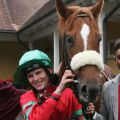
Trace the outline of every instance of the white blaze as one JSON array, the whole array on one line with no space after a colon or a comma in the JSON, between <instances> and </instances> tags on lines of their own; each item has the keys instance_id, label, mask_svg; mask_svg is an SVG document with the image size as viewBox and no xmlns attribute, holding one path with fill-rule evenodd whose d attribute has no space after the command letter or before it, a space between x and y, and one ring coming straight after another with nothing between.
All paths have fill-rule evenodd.
<instances>
[{"instance_id":1,"label":"white blaze","mask_svg":"<svg viewBox=\"0 0 120 120\"><path fill-rule=\"evenodd\" d=\"M80 32L81 35L83 39L84 45L84 49L85 51L87 47L87 43L89 32L90 34L90 29L88 25L87 24L83 24L82 28Z\"/></svg>"}]
</instances>

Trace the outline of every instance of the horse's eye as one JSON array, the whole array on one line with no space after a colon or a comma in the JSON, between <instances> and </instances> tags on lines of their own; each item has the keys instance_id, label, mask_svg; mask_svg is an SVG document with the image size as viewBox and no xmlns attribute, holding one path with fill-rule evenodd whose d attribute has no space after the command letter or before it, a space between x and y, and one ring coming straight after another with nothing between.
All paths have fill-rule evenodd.
<instances>
[{"instance_id":1,"label":"horse's eye","mask_svg":"<svg viewBox=\"0 0 120 120\"><path fill-rule=\"evenodd\" d=\"M73 43L73 37L69 35L66 35L65 37L65 41L70 45L74 44Z\"/></svg>"}]
</instances>

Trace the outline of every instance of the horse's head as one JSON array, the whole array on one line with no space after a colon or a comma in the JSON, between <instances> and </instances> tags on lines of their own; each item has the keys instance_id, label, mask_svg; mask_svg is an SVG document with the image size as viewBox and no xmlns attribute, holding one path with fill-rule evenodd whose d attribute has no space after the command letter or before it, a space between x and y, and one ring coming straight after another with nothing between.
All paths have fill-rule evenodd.
<instances>
[{"instance_id":1,"label":"horse's head","mask_svg":"<svg viewBox=\"0 0 120 120\"><path fill-rule=\"evenodd\" d=\"M82 7L76 6L68 7L60 0L56 0L56 4L58 12L59 18L59 26L62 36L64 36L64 39L66 39L66 46L70 47L69 48L69 56L71 57L77 53L86 50L94 50L98 52L99 52L99 44L101 39L101 35L99 31L98 20L99 15L101 11L103 4L103 0L99 0L95 5L88 7Z\"/></svg>"},{"instance_id":2,"label":"horse's head","mask_svg":"<svg viewBox=\"0 0 120 120\"><path fill-rule=\"evenodd\" d=\"M63 52L66 57L67 61L71 61L71 65L72 69L76 72L79 78L80 87L79 92L80 92L79 96L80 100L81 100L86 103L91 102L95 102L100 91L100 83L98 79L97 81L97 77L99 73L103 68L104 66L99 53L99 44L101 39L101 35L99 30L98 19L102 9L103 5L103 0L98 0L95 5L94 5L87 7L72 6L70 7L66 6L64 2L61 0L56 0L56 7L58 12L59 20L59 27L62 38Z\"/></svg>"}]
</instances>

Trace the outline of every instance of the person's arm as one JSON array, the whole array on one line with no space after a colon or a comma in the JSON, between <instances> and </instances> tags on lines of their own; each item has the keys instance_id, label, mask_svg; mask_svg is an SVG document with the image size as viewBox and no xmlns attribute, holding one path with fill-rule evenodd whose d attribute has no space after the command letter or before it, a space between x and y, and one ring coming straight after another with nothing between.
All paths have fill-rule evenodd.
<instances>
[{"instance_id":1,"label":"person's arm","mask_svg":"<svg viewBox=\"0 0 120 120\"><path fill-rule=\"evenodd\" d=\"M54 93L50 96L54 96L54 98L52 97L51 97L44 101L45 102L40 105L34 100L36 98L33 98L34 94L33 96L32 94L32 98L30 94L26 94L21 96L20 103L22 108L22 112L25 119L26 120L41 120L39 119L44 120L49 120L51 118L51 114L52 115L55 108L57 104L58 100L60 96L61 95L58 95ZM57 99L54 99L55 97Z\"/></svg>"},{"instance_id":2,"label":"person's arm","mask_svg":"<svg viewBox=\"0 0 120 120\"><path fill-rule=\"evenodd\" d=\"M0 80L0 113L4 113L0 115L0 119L4 118L5 119L9 119L11 118L13 120L16 118L21 109L19 102L20 98L20 97L25 91L20 89L16 89L13 85L12 82L9 82L5 80Z\"/></svg>"},{"instance_id":3,"label":"person's arm","mask_svg":"<svg viewBox=\"0 0 120 120\"><path fill-rule=\"evenodd\" d=\"M107 104L106 99L109 99L105 96L109 94L107 93L106 93L108 88L107 88L106 84L104 84L102 92L101 106L101 112L100 113L94 112L93 119L94 120L107 120L109 118L108 115L107 106L106 106L108 103ZM94 111L96 110L93 108L95 106L93 104L91 105L92 107L89 106L89 110L93 112Z\"/></svg>"},{"instance_id":4,"label":"person's arm","mask_svg":"<svg viewBox=\"0 0 120 120\"><path fill-rule=\"evenodd\" d=\"M110 96L108 95L109 93L107 93L108 90L107 89L109 88L106 86L106 84L103 85L103 90L102 90L102 98L101 98L101 113L100 114L96 113L96 118L98 117L99 118L101 117L102 118L102 120L107 120L110 117L108 116L107 104L108 104L109 100L108 100L109 98L107 96ZM94 119L97 120L97 119ZM107 96L106 95L107 95Z\"/></svg>"}]
</instances>

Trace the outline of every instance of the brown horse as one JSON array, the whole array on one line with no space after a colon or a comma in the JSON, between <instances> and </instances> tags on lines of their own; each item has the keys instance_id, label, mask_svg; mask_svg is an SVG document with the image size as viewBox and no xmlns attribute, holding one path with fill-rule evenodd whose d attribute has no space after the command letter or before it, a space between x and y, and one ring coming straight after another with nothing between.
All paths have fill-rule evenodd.
<instances>
[{"instance_id":1,"label":"brown horse","mask_svg":"<svg viewBox=\"0 0 120 120\"><path fill-rule=\"evenodd\" d=\"M68 66L68 68L73 70L73 71L77 76L77 78L79 83L79 87L78 94L79 92L78 98L83 104L87 104L92 101L95 105L97 111L99 111L100 107L100 100L101 90L103 85L106 80L110 79L114 76L111 70L108 66L104 65L100 55L99 52L99 46L101 39L101 35L99 30L98 21L101 12L103 7L103 0L98 0L95 5L89 6L89 7L69 6L69 7L65 5L65 3L61 0L56 0L56 6L59 18L59 28L62 40L62 48L63 52L64 65L62 70L64 71L65 70L65 66Z\"/></svg>"}]
</instances>

